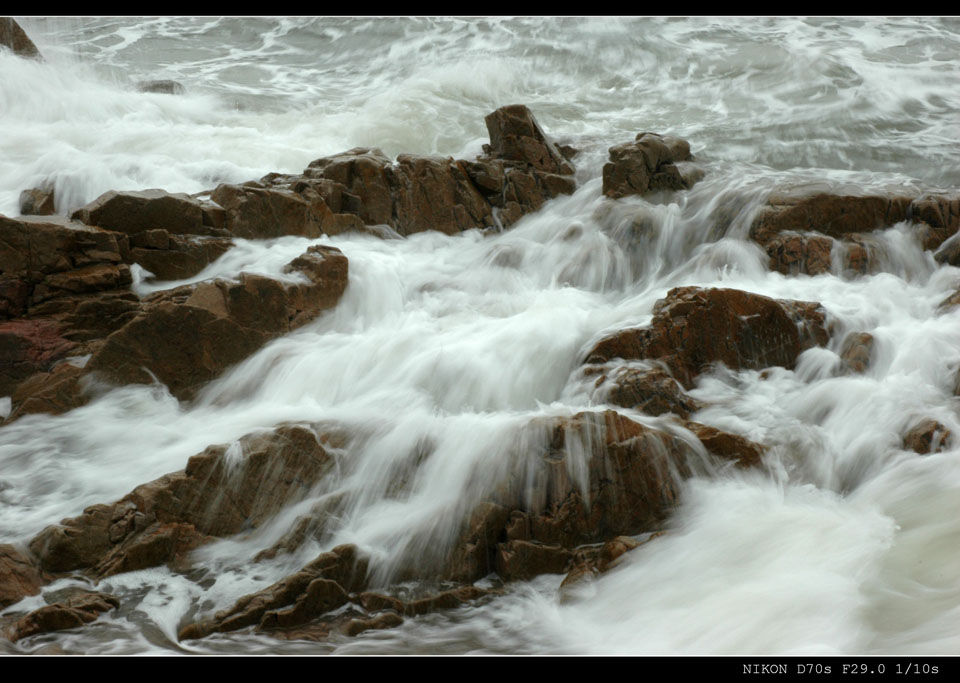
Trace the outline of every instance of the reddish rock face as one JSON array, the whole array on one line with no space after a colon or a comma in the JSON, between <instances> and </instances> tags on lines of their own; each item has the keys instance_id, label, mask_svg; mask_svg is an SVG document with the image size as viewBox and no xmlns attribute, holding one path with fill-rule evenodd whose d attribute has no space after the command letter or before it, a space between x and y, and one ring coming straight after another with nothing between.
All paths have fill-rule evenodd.
<instances>
[{"instance_id":1,"label":"reddish rock face","mask_svg":"<svg viewBox=\"0 0 960 683\"><path fill-rule=\"evenodd\" d=\"M0 544L0 610L19 601L24 597L38 594L45 581L45 577L34 559L15 546L8 544Z\"/></svg>"},{"instance_id":2,"label":"reddish rock face","mask_svg":"<svg viewBox=\"0 0 960 683\"><path fill-rule=\"evenodd\" d=\"M524 105L510 105L499 108L484 118L490 137L490 143L484 150L489 156L507 161L527 164L536 170L552 174L569 175L575 172L572 164L564 158L559 149L544 132L530 110Z\"/></svg>"},{"instance_id":3,"label":"reddish rock face","mask_svg":"<svg viewBox=\"0 0 960 683\"><path fill-rule=\"evenodd\" d=\"M96 620L103 613L119 607L119 602L114 596L97 592L79 590L65 599L30 612L16 621L5 633L8 639L14 642L20 639L40 634L76 628Z\"/></svg>"},{"instance_id":4,"label":"reddish rock face","mask_svg":"<svg viewBox=\"0 0 960 683\"><path fill-rule=\"evenodd\" d=\"M156 229L162 229L174 234L205 235L217 234L215 230L205 224L203 206L199 200L182 193L170 193L157 189L124 192L110 191L72 213L71 217L86 224L130 235Z\"/></svg>"},{"instance_id":5,"label":"reddish rock face","mask_svg":"<svg viewBox=\"0 0 960 683\"><path fill-rule=\"evenodd\" d=\"M93 576L100 577L156 566L177 560L190 550L214 537L229 536L257 526L285 506L302 498L333 467L333 461L312 430L301 427L281 427L271 432L248 435L239 441L240 462L231 463L225 446L212 446L189 460L186 468L139 487L113 505L95 505L87 508L81 516L63 520L60 525L46 528L30 542L30 547L47 571L58 572L85 569Z\"/></svg>"},{"instance_id":6,"label":"reddish rock face","mask_svg":"<svg viewBox=\"0 0 960 683\"><path fill-rule=\"evenodd\" d=\"M603 167L603 195L614 199L632 195L641 195L660 190L674 190L689 189L701 174L684 173L677 163L692 161L689 145L685 140L670 136L664 136L654 133L640 133L634 142L617 145L609 149L610 161Z\"/></svg>"},{"instance_id":7,"label":"reddish rock face","mask_svg":"<svg viewBox=\"0 0 960 683\"><path fill-rule=\"evenodd\" d=\"M256 187L252 184L239 185L220 185L211 194L211 199L226 211L226 229L235 236L250 239L272 238L289 235L317 238L322 234L321 227L322 218L309 202L298 194L284 189Z\"/></svg>"},{"instance_id":8,"label":"reddish rock face","mask_svg":"<svg viewBox=\"0 0 960 683\"><path fill-rule=\"evenodd\" d=\"M911 450L922 455L940 452L946 448L952 438L952 432L940 423L932 419L928 418L920 421L905 434L903 444L904 449Z\"/></svg>"},{"instance_id":9,"label":"reddish rock face","mask_svg":"<svg viewBox=\"0 0 960 683\"><path fill-rule=\"evenodd\" d=\"M0 322L0 395L11 395L19 383L31 375L49 369L54 362L67 356L76 344L62 337L60 326L52 320L17 320Z\"/></svg>"},{"instance_id":10,"label":"reddish rock face","mask_svg":"<svg viewBox=\"0 0 960 683\"><path fill-rule=\"evenodd\" d=\"M0 46L8 48L21 57L37 59L42 61L42 57L39 51L16 21L11 17L0 17Z\"/></svg>"},{"instance_id":11,"label":"reddish rock face","mask_svg":"<svg viewBox=\"0 0 960 683\"><path fill-rule=\"evenodd\" d=\"M33 188L23 191L19 198L20 211L22 215L52 215L56 213L55 207L54 194L52 189Z\"/></svg>"},{"instance_id":12,"label":"reddish rock face","mask_svg":"<svg viewBox=\"0 0 960 683\"><path fill-rule=\"evenodd\" d=\"M701 408L699 402L685 394L677 382L665 371L658 369L617 368L597 380L597 386L606 390L606 401L615 405L637 410L652 416L656 416L666 413L673 413L684 419Z\"/></svg>"},{"instance_id":13,"label":"reddish rock face","mask_svg":"<svg viewBox=\"0 0 960 683\"><path fill-rule=\"evenodd\" d=\"M731 369L761 369L774 366L792 368L799 353L813 346L825 344L828 338L823 310L817 303L778 300L737 290L683 287L672 290L654 306L654 319L647 328L622 331L599 342L588 354L587 363L602 363L614 358L633 359L655 359L665 363L673 376L686 388L692 388L694 378L714 363L721 362Z\"/></svg>"}]
</instances>

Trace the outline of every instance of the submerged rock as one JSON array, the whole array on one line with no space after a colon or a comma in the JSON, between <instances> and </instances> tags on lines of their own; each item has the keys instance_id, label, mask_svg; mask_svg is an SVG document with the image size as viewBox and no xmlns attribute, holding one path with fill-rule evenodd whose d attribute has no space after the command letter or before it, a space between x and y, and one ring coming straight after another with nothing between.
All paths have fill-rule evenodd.
<instances>
[{"instance_id":1,"label":"submerged rock","mask_svg":"<svg viewBox=\"0 0 960 683\"><path fill-rule=\"evenodd\" d=\"M930 418L925 418L916 424L904 435L903 444L904 449L913 451L921 455L941 452L948 447L952 438L952 432L939 422Z\"/></svg>"},{"instance_id":2,"label":"submerged rock","mask_svg":"<svg viewBox=\"0 0 960 683\"><path fill-rule=\"evenodd\" d=\"M842 371L847 374L852 373L862 374L869 368L875 342L873 335L866 333L850 333L844 339L840 353Z\"/></svg>"},{"instance_id":3,"label":"submerged rock","mask_svg":"<svg viewBox=\"0 0 960 683\"><path fill-rule=\"evenodd\" d=\"M621 331L602 340L587 354L587 363L604 363L615 358L630 360L652 359L664 363L672 376L688 389L692 388L694 378L714 363L722 363L733 370L750 369L756 370L776 366L792 369L799 354L812 346L825 344L828 338L823 309L815 302L778 300L738 290L683 287L672 290L654 305L654 317L648 327Z\"/></svg>"},{"instance_id":4,"label":"submerged rock","mask_svg":"<svg viewBox=\"0 0 960 683\"><path fill-rule=\"evenodd\" d=\"M4 636L14 642L21 639L36 635L81 627L98 619L101 614L119 607L119 600L111 595L92 591L78 590L61 601L42 607L23 616L4 631Z\"/></svg>"},{"instance_id":5,"label":"submerged rock","mask_svg":"<svg viewBox=\"0 0 960 683\"><path fill-rule=\"evenodd\" d=\"M185 92L184 86L179 82L172 80L149 80L147 81L141 81L137 83L137 89L141 92L167 94L179 95Z\"/></svg>"},{"instance_id":6,"label":"submerged rock","mask_svg":"<svg viewBox=\"0 0 960 683\"><path fill-rule=\"evenodd\" d=\"M37 48L17 22L11 17L0 17L0 46L10 49L17 55L27 58L37 59L42 61L42 56Z\"/></svg>"}]
</instances>

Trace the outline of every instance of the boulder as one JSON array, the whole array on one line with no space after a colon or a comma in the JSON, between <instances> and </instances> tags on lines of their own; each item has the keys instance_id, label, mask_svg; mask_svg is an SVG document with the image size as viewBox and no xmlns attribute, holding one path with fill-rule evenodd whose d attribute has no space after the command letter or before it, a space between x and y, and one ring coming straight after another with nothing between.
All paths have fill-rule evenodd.
<instances>
[{"instance_id":1,"label":"boulder","mask_svg":"<svg viewBox=\"0 0 960 683\"><path fill-rule=\"evenodd\" d=\"M61 328L55 320L39 320L13 320L0 322L0 396L9 396L24 379L36 373L49 370L54 362L65 358L77 345L63 337Z\"/></svg>"},{"instance_id":2,"label":"boulder","mask_svg":"<svg viewBox=\"0 0 960 683\"><path fill-rule=\"evenodd\" d=\"M48 527L31 540L29 546L44 570L52 572L83 570L98 578L181 560L187 552L215 537L230 536L258 526L285 506L304 497L333 467L333 460L311 429L295 426L283 426L272 431L246 435L231 449L224 445L212 446L189 460L185 469L140 486L114 504L89 506L80 517L64 519L60 525ZM232 453L240 453L239 460Z\"/></svg>"},{"instance_id":3,"label":"boulder","mask_svg":"<svg viewBox=\"0 0 960 683\"><path fill-rule=\"evenodd\" d=\"M394 209L398 233L407 235L428 230L435 230L453 235L466 230L493 226L492 208L472 183L463 163L448 159L408 155L400 155L397 159L397 166L389 169L388 175L395 197Z\"/></svg>"},{"instance_id":4,"label":"boulder","mask_svg":"<svg viewBox=\"0 0 960 683\"><path fill-rule=\"evenodd\" d=\"M250 239L273 238L290 235L317 238L322 234L321 227L322 217L307 200L297 193L285 189L257 187L250 184L238 185L222 184L210 194L211 199L226 211L226 229L235 236Z\"/></svg>"},{"instance_id":5,"label":"boulder","mask_svg":"<svg viewBox=\"0 0 960 683\"><path fill-rule=\"evenodd\" d=\"M632 195L644 195L655 191L689 189L701 174L686 172L692 170L677 164L693 161L688 142L679 138L651 133L639 133L634 142L620 144L609 149L609 162L603 166L603 195L614 199Z\"/></svg>"},{"instance_id":6,"label":"boulder","mask_svg":"<svg viewBox=\"0 0 960 683\"><path fill-rule=\"evenodd\" d=\"M63 600L44 606L21 617L10 627L6 628L4 635L10 640L14 642L23 638L46 633L77 628L96 620L103 613L119 607L119 600L113 596L98 592L79 590Z\"/></svg>"},{"instance_id":7,"label":"boulder","mask_svg":"<svg viewBox=\"0 0 960 683\"><path fill-rule=\"evenodd\" d=\"M193 277L229 250L234 245L231 240L220 238L183 236L171 235L163 230L152 230L132 236L130 240L130 259L152 273L157 280L179 280Z\"/></svg>"},{"instance_id":8,"label":"boulder","mask_svg":"<svg viewBox=\"0 0 960 683\"><path fill-rule=\"evenodd\" d=\"M140 191L108 191L92 202L74 211L70 217L85 224L130 235L135 235L149 230L162 229L174 234L228 236L209 225L210 217L205 220L204 205L200 200L182 193L170 193L157 189Z\"/></svg>"},{"instance_id":9,"label":"boulder","mask_svg":"<svg viewBox=\"0 0 960 683\"><path fill-rule=\"evenodd\" d=\"M52 215L56 213L54 195L54 190L51 188L33 188L22 191L19 198L20 213L23 215Z\"/></svg>"},{"instance_id":10,"label":"boulder","mask_svg":"<svg viewBox=\"0 0 960 683\"><path fill-rule=\"evenodd\" d=\"M87 365L87 370L114 384L163 382L180 399L191 398L200 387L271 340L303 325L337 303L347 284L347 260L337 248L314 246L289 264L288 270L306 275L307 284L283 282L262 276L242 273L237 283L215 280L163 291L144 299L142 312L122 328L109 336Z\"/></svg>"},{"instance_id":11,"label":"boulder","mask_svg":"<svg viewBox=\"0 0 960 683\"><path fill-rule=\"evenodd\" d=\"M36 47L16 21L11 17L0 17L0 46L10 49L16 54L22 57L36 59L42 61L42 56Z\"/></svg>"},{"instance_id":12,"label":"boulder","mask_svg":"<svg viewBox=\"0 0 960 683\"><path fill-rule=\"evenodd\" d=\"M10 544L0 544L0 610L18 602L25 597L39 594L46 578L35 559L22 549Z\"/></svg>"},{"instance_id":13,"label":"boulder","mask_svg":"<svg viewBox=\"0 0 960 683\"><path fill-rule=\"evenodd\" d=\"M830 272L832 265L832 251L835 241L829 237L817 235L804 235L788 233L775 235L768 240L763 245L769 257L768 269L788 275L806 274L812 276Z\"/></svg>"},{"instance_id":14,"label":"boulder","mask_svg":"<svg viewBox=\"0 0 960 683\"><path fill-rule=\"evenodd\" d=\"M744 468L760 466L765 450L763 446L741 436L727 432L699 423L691 421L686 421L682 424L695 435L709 453L721 459L735 463L735 467Z\"/></svg>"},{"instance_id":15,"label":"boulder","mask_svg":"<svg viewBox=\"0 0 960 683\"><path fill-rule=\"evenodd\" d=\"M490 138L490 144L484 146L484 152L490 157L526 164L536 170L551 174L570 175L574 173L573 165L563 156L560 150L544 132L528 107L524 105L508 105L498 109L485 117L485 121Z\"/></svg>"},{"instance_id":16,"label":"boulder","mask_svg":"<svg viewBox=\"0 0 960 683\"><path fill-rule=\"evenodd\" d=\"M397 228L393 218L393 198L386 170L393 162L378 149L372 148L356 148L331 157L320 158L310 163L304 173L305 177L313 179L324 179L336 185L343 189L338 192L340 197L347 193L351 196L348 213L356 213L365 225L385 224ZM337 208L332 205L331 210L338 214Z\"/></svg>"},{"instance_id":17,"label":"boulder","mask_svg":"<svg viewBox=\"0 0 960 683\"><path fill-rule=\"evenodd\" d=\"M774 366L793 368L799 354L815 345L824 345L828 339L823 308L815 302L778 300L738 290L683 287L672 290L654 305L654 318L647 328L623 330L602 340L587 354L586 363L604 363L615 358L630 360L660 360L684 388L691 389L696 376L715 363L722 363L734 370L748 369L757 370Z\"/></svg>"},{"instance_id":18,"label":"boulder","mask_svg":"<svg viewBox=\"0 0 960 683\"><path fill-rule=\"evenodd\" d=\"M673 413L684 419L701 408L700 402L687 395L677 381L664 370L657 368L642 368L621 367L613 369L599 378L596 383L597 388L604 392L606 401L615 405L633 409L652 416L657 416L667 413Z\"/></svg>"},{"instance_id":19,"label":"boulder","mask_svg":"<svg viewBox=\"0 0 960 683\"><path fill-rule=\"evenodd\" d=\"M922 455L935 453L943 451L951 444L952 432L936 420L925 418L910 428L904 436L903 443L903 448Z\"/></svg>"}]
</instances>

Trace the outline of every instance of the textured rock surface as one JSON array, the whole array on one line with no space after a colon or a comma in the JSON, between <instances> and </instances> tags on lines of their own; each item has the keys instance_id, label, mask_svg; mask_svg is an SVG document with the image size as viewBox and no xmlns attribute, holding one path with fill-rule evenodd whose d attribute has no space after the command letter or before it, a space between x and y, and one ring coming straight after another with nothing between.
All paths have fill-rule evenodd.
<instances>
[{"instance_id":1,"label":"textured rock surface","mask_svg":"<svg viewBox=\"0 0 960 683\"><path fill-rule=\"evenodd\" d=\"M904 449L913 451L921 455L940 452L947 448L952 438L952 432L936 420L926 418L916 424L908 430L904 437L903 444Z\"/></svg>"},{"instance_id":2,"label":"textured rock surface","mask_svg":"<svg viewBox=\"0 0 960 683\"><path fill-rule=\"evenodd\" d=\"M52 188L33 188L22 191L19 198L20 213L23 215L52 215L56 213L54 192Z\"/></svg>"},{"instance_id":3,"label":"textured rock surface","mask_svg":"<svg viewBox=\"0 0 960 683\"><path fill-rule=\"evenodd\" d=\"M604 166L602 191L605 196L615 199L631 195L641 195L660 190L677 190L688 189L700 177L677 164L692 161L689 144L684 140L671 136L664 136L654 133L639 133L634 142L620 144L609 149L609 162Z\"/></svg>"},{"instance_id":4,"label":"textured rock surface","mask_svg":"<svg viewBox=\"0 0 960 683\"><path fill-rule=\"evenodd\" d=\"M225 236L211 226L205 224L203 206L200 200L182 193L170 193L157 189L140 191L109 191L90 203L74 211L70 217L85 224L132 235L155 229L162 229L175 234Z\"/></svg>"},{"instance_id":5,"label":"textured rock surface","mask_svg":"<svg viewBox=\"0 0 960 683\"><path fill-rule=\"evenodd\" d=\"M24 597L38 594L45 581L43 573L35 559L30 556L25 550L9 544L0 544L0 610L19 601Z\"/></svg>"},{"instance_id":6,"label":"textured rock surface","mask_svg":"<svg viewBox=\"0 0 960 683\"><path fill-rule=\"evenodd\" d=\"M119 607L119 600L112 595L96 592L79 590L59 601L40 608L21 617L11 626L5 629L4 635L10 640L15 641L35 635L77 628L94 621L103 613Z\"/></svg>"},{"instance_id":7,"label":"textured rock surface","mask_svg":"<svg viewBox=\"0 0 960 683\"><path fill-rule=\"evenodd\" d=\"M818 303L778 300L738 290L683 287L672 290L654 305L654 317L649 327L621 331L599 342L587 355L587 363L603 363L617 357L627 360L653 359L661 361L685 388L692 388L694 378L714 363L719 362L734 370L749 369L757 370L772 366L793 367L798 355L809 347L826 343L825 313Z\"/></svg>"},{"instance_id":8,"label":"textured rock surface","mask_svg":"<svg viewBox=\"0 0 960 683\"><path fill-rule=\"evenodd\" d=\"M10 49L16 54L25 58L42 59L40 52L16 21L11 17L0 17L0 45Z\"/></svg>"}]
</instances>

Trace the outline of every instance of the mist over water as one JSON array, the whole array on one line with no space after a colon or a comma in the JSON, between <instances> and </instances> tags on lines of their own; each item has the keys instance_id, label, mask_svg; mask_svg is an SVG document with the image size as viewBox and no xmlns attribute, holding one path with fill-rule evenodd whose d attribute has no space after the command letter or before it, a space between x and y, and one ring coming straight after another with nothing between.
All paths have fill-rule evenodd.
<instances>
[{"instance_id":1,"label":"mist over water","mask_svg":"<svg viewBox=\"0 0 960 683\"><path fill-rule=\"evenodd\" d=\"M39 64L0 51L0 213L17 216L20 191L51 182L63 214L112 189L195 192L276 172L299 173L314 159L358 146L472 159L488 139L482 117L504 104L526 103L553 139L576 146L578 189L498 234L429 232L386 241L360 233L320 238L349 257L350 283L338 306L305 327L272 342L207 386L193 402L179 402L161 386L124 386L62 416L30 415L0 429L0 542L20 542L91 504L114 502L138 485L178 469L203 449L285 421L337 424L358 437L357 445L336 454L337 469L310 497L253 532L205 546L195 557L204 579L159 568L110 577L97 588L121 596L123 607L82 630L28 639L3 651L28 652L53 642L69 653L244 653L953 654L960 646L960 461L956 447L927 457L902 449L903 431L928 416L960 435L954 380L960 361L960 312L936 309L960 282L960 269L938 265L903 224L874 236L884 253L881 272L852 279L841 274L786 276L768 271L764 252L746 237L752 217L776 185L814 183L834 188L930 190L960 188L960 22L954 19L618 19L126 18L18 19L47 59ZM532 419L605 409L604 397L579 370L587 350L607 332L649 323L654 303L675 286L732 287L777 298L820 302L829 315L831 342L803 353L794 371L708 371L690 393L707 405L692 418L769 446L763 470L745 472L707 466L688 483L662 537L625 556L622 565L560 602L559 575L518 583L489 603L409 619L398 628L317 644L238 633L178 644L180 619L210 614L276 581L337 544L354 542L370 554L375 580L389 582L405 558L444 549L462 517L543 444ZM708 173L692 190L661 199L602 200L599 180L608 149L645 130L687 138ZM191 281L255 272L275 277L314 240L242 241ZM271 560L253 561L316 504L334 510L323 539ZM873 363L864 375L838 375L840 345L848 332L868 332L876 338ZM138 92L137 82L173 78L186 87L180 96ZM672 421L619 409L636 421L683 433ZM140 295L180 284L144 281L134 287ZM719 209L738 207L728 228L718 228Z\"/></svg>"}]
</instances>

